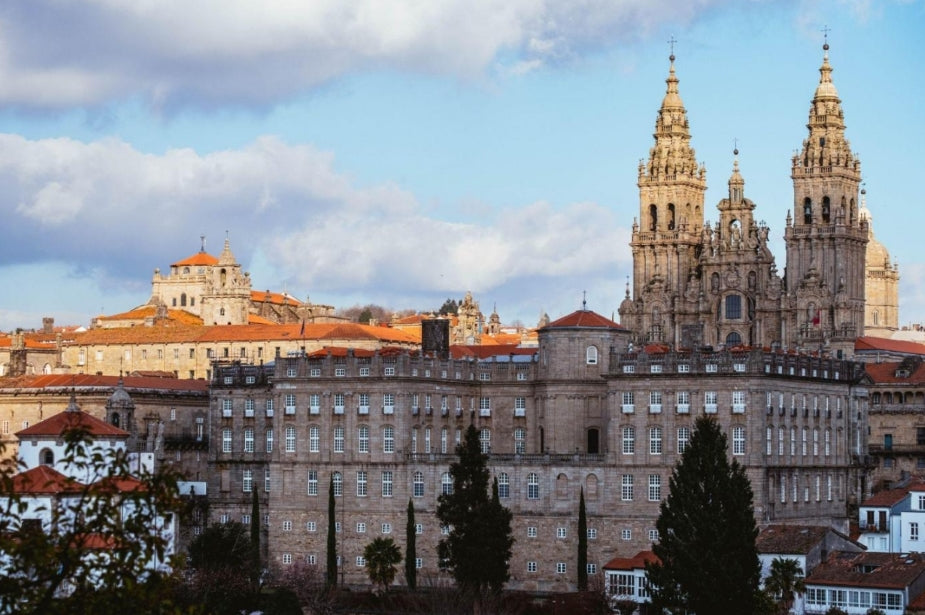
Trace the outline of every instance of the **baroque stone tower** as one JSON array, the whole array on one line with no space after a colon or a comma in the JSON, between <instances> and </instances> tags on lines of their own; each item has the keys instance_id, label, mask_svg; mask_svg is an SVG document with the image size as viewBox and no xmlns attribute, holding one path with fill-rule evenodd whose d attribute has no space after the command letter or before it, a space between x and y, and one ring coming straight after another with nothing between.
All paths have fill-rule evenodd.
<instances>
[{"instance_id":1,"label":"baroque stone tower","mask_svg":"<svg viewBox=\"0 0 925 615\"><path fill-rule=\"evenodd\" d=\"M851 355L855 338L863 334L865 303L865 255L868 238L867 222L859 217L858 200L861 171L860 160L851 150L845 135L844 116L836 88L833 83L826 42L819 80L810 108L808 127L809 135L803 142L801 151L793 156L791 173L794 193L794 216L788 215L785 233L787 260L786 274L787 310L783 333L786 345L807 350L826 350Z\"/></svg>"},{"instance_id":2,"label":"baroque stone tower","mask_svg":"<svg viewBox=\"0 0 925 615\"><path fill-rule=\"evenodd\" d=\"M673 313L673 298L682 293L689 277L696 268L703 224L703 206L706 187L706 169L696 161L695 151L690 144L691 137L685 108L679 93L674 64L675 57L672 53L666 92L657 116L654 137L655 143L650 151L648 161L639 163L637 184L640 192L640 214L633 226L631 244L634 264L633 295L638 300L630 304L624 303L620 310L622 322L639 336L641 341L675 343L679 337L678 320Z\"/></svg>"}]
</instances>

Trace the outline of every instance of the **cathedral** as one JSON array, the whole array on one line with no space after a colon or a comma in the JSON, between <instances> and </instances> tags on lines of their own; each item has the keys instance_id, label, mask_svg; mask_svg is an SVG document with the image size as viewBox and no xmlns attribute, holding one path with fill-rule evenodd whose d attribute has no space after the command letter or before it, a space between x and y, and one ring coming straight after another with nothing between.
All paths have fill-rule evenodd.
<instances>
[{"instance_id":1,"label":"cathedral","mask_svg":"<svg viewBox=\"0 0 925 615\"><path fill-rule=\"evenodd\" d=\"M792 159L793 207L785 222L786 265L782 275L768 246L770 227L755 221L755 203L746 197L736 151L726 197L717 204L718 219L711 224L705 212L706 167L696 159L686 112L679 91L672 54L665 95L656 119L655 143L638 172L640 210L632 228L633 284L619 310L622 324L635 333L635 344L661 343L677 349L742 346L829 353L839 357L853 355L855 338L865 334L865 326L881 336L897 328L898 272L881 244L867 264L872 233L869 213L860 209L861 164L846 138L844 118L825 44L820 76L809 110L808 135ZM865 311L865 286L880 307Z\"/></svg>"}]
</instances>

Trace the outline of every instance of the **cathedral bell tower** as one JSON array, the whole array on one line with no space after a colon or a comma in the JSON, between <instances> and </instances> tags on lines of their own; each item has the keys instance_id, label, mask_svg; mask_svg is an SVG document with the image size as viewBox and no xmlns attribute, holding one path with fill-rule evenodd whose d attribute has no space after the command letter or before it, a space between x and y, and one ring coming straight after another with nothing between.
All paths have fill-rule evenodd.
<instances>
[{"instance_id":1,"label":"cathedral bell tower","mask_svg":"<svg viewBox=\"0 0 925 615\"><path fill-rule=\"evenodd\" d=\"M852 355L855 338L863 334L865 302L865 254L868 237L867 222L859 216L858 198L862 167L845 136L845 122L840 100L832 79L826 42L819 82L811 104L808 123L809 135L792 159L792 176L794 195L793 217L789 215L785 232L787 265L786 270L786 288L788 296L788 312L784 327L784 337L788 346L810 350L825 350Z\"/></svg>"},{"instance_id":2,"label":"cathedral bell tower","mask_svg":"<svg viewBox=\"0 0 925 615\"><path fill-rule=\"evenodd\" d=\"M620 311L622 324L635 332L638 342L678 344L680 332L678 319L673 311L675 300L683 291L690 276L696 267L704 217L703 206L706 187L706 171L703 165L697 163L694 149L690 145L691 138L686 111L680 96L672 53L666 92L657 116L654 136L655 140L647 161L639 164L637 183L640 197L640 213L633 226L631 244L634 264L633 283L633 301L624 301Z\"/></svg>"}]
</instances>

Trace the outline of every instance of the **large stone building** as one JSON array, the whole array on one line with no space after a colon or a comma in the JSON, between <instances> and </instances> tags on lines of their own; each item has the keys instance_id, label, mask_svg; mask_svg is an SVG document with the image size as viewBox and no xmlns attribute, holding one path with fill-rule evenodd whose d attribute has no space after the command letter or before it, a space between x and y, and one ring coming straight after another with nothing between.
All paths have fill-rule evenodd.
<instances>
[{"instance_id":1,"label":"large stone building","mask_svg":"<svg viewBox=\"0 0 925 615\"><path fill-rule=\"evenodd\" d=\"M758 520L824 524L847 529L848 507L859 500L865 489L862 461L866 453L867 391L857 382L862 371L859 364L828 358L758 351L669 352L663 347L629 350L627 329L593 312L581 309L539 330L539 348L511 350L477 360L448 358L407 351L332 350L279 359L274 366L217 364L212 385L209 490L213 521L249 521L252 489L261 492L269 559L282 566L300 560L320 564L325 556L328 485L334 484L341 578L348 583L365 583L362 548L375 537L389 533L404 545L405 509L410 498L416 510L418 565L426 575L440 575L436 547L442 535L435 513L438 496L450 488L449 465L455 458L454 447L469 424L476 426L504 504L514 512L515 551L511 560L511 586L531 590L561 590L574 587L578 492L583 487L587 503L591 573L617 554L632 555L657 539L655 523L673 466L689 440L696 416L712 414L728 435L732 456L745 466L754 486Z\"/></svg>"},{"instance_id":2,"label":"large stone building","mask_svg":"<svg viewBox=\"0 0 925 615\"><path fill-rule=\"evenodd\" d=\"M854 339L863 334L865 313L865 256L869 232L867 220L858 212L858 193L861 180L860 162L847 141L840 99L832 81L827 44L818 82L810 107L807 137L791 161L794 201L793 215L788 212L785 229L786 271L781 277L767 245L769 228L754 220L755 204L744 196L744 180L735 160L727 197L718 204L719 220L714 224L705 221L706 168L696 160L685 108L680 96L672 55L666 93L656 120L655 141L647 161L640 163L638 181L640 197L639 219L634 223L631 244L634 262L633 290L620 307L621 322L635 333L636 343L662 342L677 348L759 346L852 355Z\"/></svg>"}]
</instances>

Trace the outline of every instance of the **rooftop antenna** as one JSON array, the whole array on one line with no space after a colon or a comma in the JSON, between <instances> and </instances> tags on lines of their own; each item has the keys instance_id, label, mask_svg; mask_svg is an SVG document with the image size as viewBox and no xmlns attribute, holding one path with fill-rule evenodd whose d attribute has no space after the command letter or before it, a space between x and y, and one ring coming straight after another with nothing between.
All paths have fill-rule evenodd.
<instances>
[{"instance_id":1,"label":"rooftop antenna","mask_svg":"<svg viewBox=\"0 0 925 615\"><path fill-rule=\"evenodd\" d=\"M205 234L201 234L200 236L201 242L201 247L200 252L204 253L205 251L205 247L206 243L205 242L206 238Z\"/></svg>"}]
</instances>

